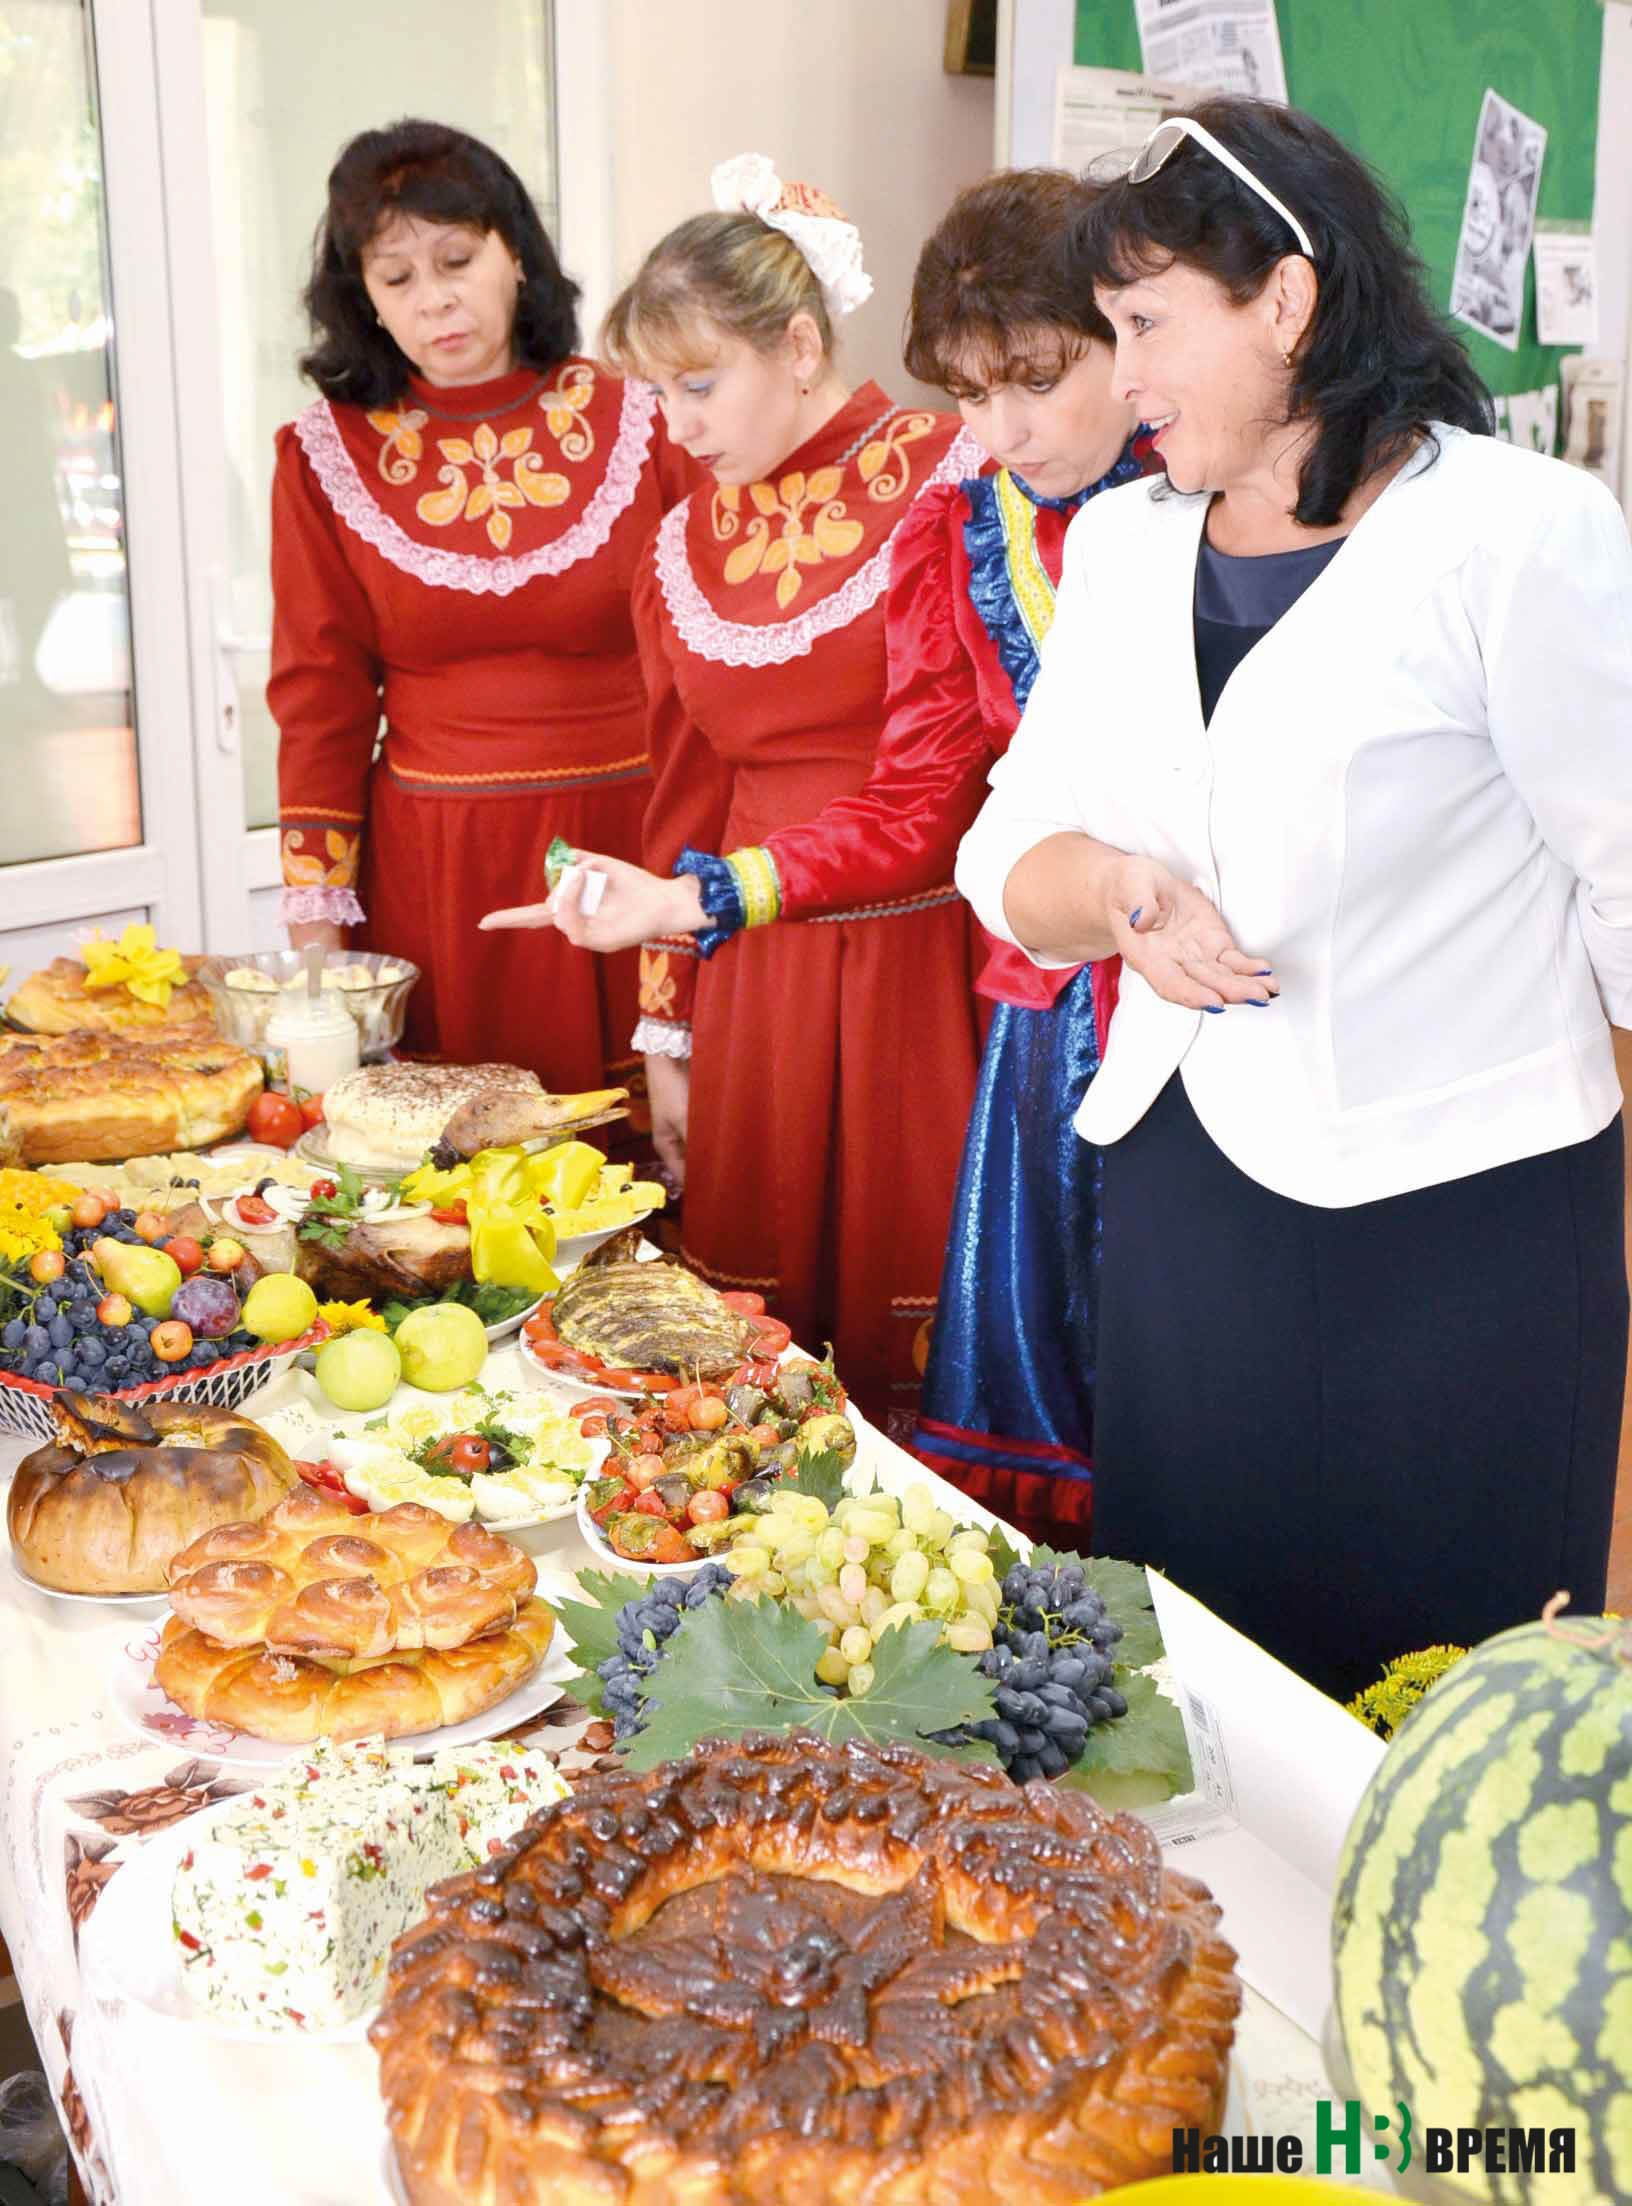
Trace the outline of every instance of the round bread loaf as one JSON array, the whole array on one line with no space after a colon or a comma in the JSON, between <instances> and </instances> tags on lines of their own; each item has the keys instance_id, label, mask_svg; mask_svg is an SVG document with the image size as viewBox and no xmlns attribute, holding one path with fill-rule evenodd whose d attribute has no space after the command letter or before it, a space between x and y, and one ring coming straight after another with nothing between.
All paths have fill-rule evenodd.
<instances>
[{"instance_id":1,"label":"round bread loaf","mask_svg":"<svg viewBox=\"0 0 1632 2206\"><path fill-rule=\"evenodd\" d=\"M166 1042L198 1042L214 1037L218 1031L211 998L196 976L203 959L199 956L183 957L184 980L173 987L166 1005L138 1000L124 985L94 990L87 986L88 971L81 959L63 956L29 976L16 988L4 1010L14 1026L38 1034L60 1035L81 1031L119 1034Z\"/></svg>"},{"instance_id":2,"label":"round bread loaf","mask_svg":"<svg viewBox=\"0 0 1632 2206\"><path fill-rule=\"evenodd\" d=\"M210 1407L156 1403L139 1410L64 1393L53 1408L59 1438L25 1458L12 1481L7 1507L8 1532L20 1564L39 1583L60 1591L97 1594L163 1593L169 1561L203 1532L266 1512L298 1484L298 1473L274 1437L240 1415Z\"/></svg>"},{"instance_id":3,"label":"round bread loaf","mask_svg":"<svg viewBox=\"0 0 1632 2206\"><path fill-rule=\"evenodd\" d=\"M497 1703L531 1676L548 1650L555 1628L553 1613L536 1596L523 1602L509 1627L454 1648L411 1651L337 1670L324 1662L258 1647L227 1648L173 1616L165 1625L154 1680L175 1704L192 1716L281 1743L304 1743L323 1736L342 1741L380 1734L392 1738L463 1722Z\"/></svg>"},{"instance_id":4,"label":"round bread loaf","mask_svg":"<svg viewBox=\"0 0 1632 2206\"><path fill-rule=\"evenodd\" d=\"M260 1062L247 1051L217 1037L169 1042L80 1031L52 1036L0 1031L0 1109L27 1164L110 1159L202 1148L240 1131L264 1081Z\"/></svg>"},{"instance_id":5,"label":"round bread loaf","mask_svg":"<svg viewBox=\"0 0 1632 2206\"><path fill-rule=\"evenodd\" d=\"M1164 1870L1149 1826L1047 1784L1019 1788L994 1769L797 1733L711 1744L646 1774L598 1775L540 1814L494 1862L429 1894L427 1923L397 1942L383 2011L373 2027L398 2169L410 2206L922 2206L1067 2206L1170 2168L1174 2129L1218 2126L1240 1992L1216 1906L1201 1884Z\"/></svg>"}]
</instances>

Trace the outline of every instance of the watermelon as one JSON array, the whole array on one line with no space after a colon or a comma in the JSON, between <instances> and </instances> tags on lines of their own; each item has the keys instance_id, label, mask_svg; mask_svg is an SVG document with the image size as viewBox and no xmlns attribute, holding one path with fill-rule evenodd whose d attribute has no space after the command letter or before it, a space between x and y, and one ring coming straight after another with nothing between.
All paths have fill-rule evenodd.
<instances>
[{"instance_id":1,"label":"watermelon","mask_svg":"<svg viewBox=\"0 0 1632 2206\"><path fill-rule=\"evenodd\" d=\"M1472 2172L1437 2176L1451 2196L1505 2202L1632 2200L1632 1638L1614 1621L1549 1616L1486 1641L1439 1682L1405 1723L1375 1773L1346 1838L1334 1903L1333 1952L1336 2010L1357 2096L1371 2110L1406 2105L1417 2127L1566 2129L1575 2131L1575 2174Z\"/></svg>"}]
</instances>

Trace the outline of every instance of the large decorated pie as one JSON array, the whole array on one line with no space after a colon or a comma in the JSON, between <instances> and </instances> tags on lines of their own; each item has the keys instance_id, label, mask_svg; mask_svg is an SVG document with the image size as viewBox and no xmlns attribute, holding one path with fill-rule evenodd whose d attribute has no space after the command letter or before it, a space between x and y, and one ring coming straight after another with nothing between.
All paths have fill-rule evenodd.
<instances>
[{"instance_id":1,"label":"large decorated pie","mask_svg":"<svg viewBox=\"0 0 1632 2206\"><path fill-rule=\"evenodd\" d=\"M1100 1811L1085 1796L897 1748L837 1747L799 1733L709 1746L649 1773L600 1776L537 1817L497 1861L430 1894L428 1922L398 1941L384 2010L373 2028L399 2176L414 2206L950 2206L1067 2206L1169 2169L1175 2128L1217 2128L1240 1991L1216 1907L1202 1885L1165 1870L1148 1826Z\"/></svg>"},{"instance_id":2,"label":"large decorated pie","mask_svg":"<svg viewBox=\"0 0 1632 2206\"><path fill-rule=\"evenodd\" d=\"M78 958L60 957L22 981L4 1008L12 1024L32 1032L56 1035L85 1030L167 1042L199 1042L216 1036L218 1028L209 994L194 976L202 958L182 958L186 980L170 989L164 1004L142 1001L123 986L89 988L87 966Z\"/></svg>"},{"instance_id":3,"label":"large decorated pie","mask_svg":"<svg viewBox=\"0 0 1632 2206\"><path fill-rule=\"evenodd\" d=\"M217 1037L191 1042L144 1041L114 1034L82 1031L56 1036L0 1031L0 1117L26 1163L36 1165L71 1159L114 1159L203 1147L241 1131L264 1079L260 1062L250 1053Z\"/></svg>"}]
</instances>

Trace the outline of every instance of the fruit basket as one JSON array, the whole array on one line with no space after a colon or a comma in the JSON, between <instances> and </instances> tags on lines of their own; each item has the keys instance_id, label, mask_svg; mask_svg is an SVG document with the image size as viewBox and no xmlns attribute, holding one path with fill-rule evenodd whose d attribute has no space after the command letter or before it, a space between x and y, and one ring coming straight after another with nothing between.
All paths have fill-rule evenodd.
<instances>
[{"instance_id":1,"label":"fruit basket","mask_svg":"<svg viewBox=\"0 0 1632 2206\"><path fill-rule=\"evenodd\" d=\"M328 1325L320 1320L294 1340L243 1350L217 1363L134 1385L104 1390L106 1397L135 1406L154 1399L181 1404L203 1404L229 1410L236 1408L265 1383L285 1370L301 1352L318 1347L328 1335ZM54 1435L51 1407L58 1389L41 1381L0 1372L0 1429L48 1442Z\"/></svg>"},{"instance_id":2,"label":"fruit basket","mask_svg":"<svg viewBox=\"0 0 1632 2206\"><path fill-rule=\"evenodd\" d=\"M306 981L303 955L293 950L205 958L196 976L209 993L222 1034L258 1055L265 1055L267 1022L284 1001L285 993ZM357 1025L363 1062L380 1060L401 1040L408 998L421 970L406 958L384 953L344 950L325 953L324 974L353 976L364 970L375 977L372 984L326 979L324 989L336 991Z\"/></svg>"}]
</instances>

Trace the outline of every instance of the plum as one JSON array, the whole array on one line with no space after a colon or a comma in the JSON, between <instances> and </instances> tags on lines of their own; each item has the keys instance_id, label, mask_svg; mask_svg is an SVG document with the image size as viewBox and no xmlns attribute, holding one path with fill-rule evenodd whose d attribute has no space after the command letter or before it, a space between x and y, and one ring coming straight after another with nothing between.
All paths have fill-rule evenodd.
<instances>
[{"instance_id":1,"label":"plum","mask_svg":"<svg viewBox=\"0 0 1632 2206\"><path fill-rule=\"evenodd\" d=\"M200 1273L184 1281L176 1290L171 1303L171 1316L184 1321L198 1338L219 1339L233 1332L239 1324L240 1306L232 1284L222 1276Z\"/></svg>"}]
</instances>

